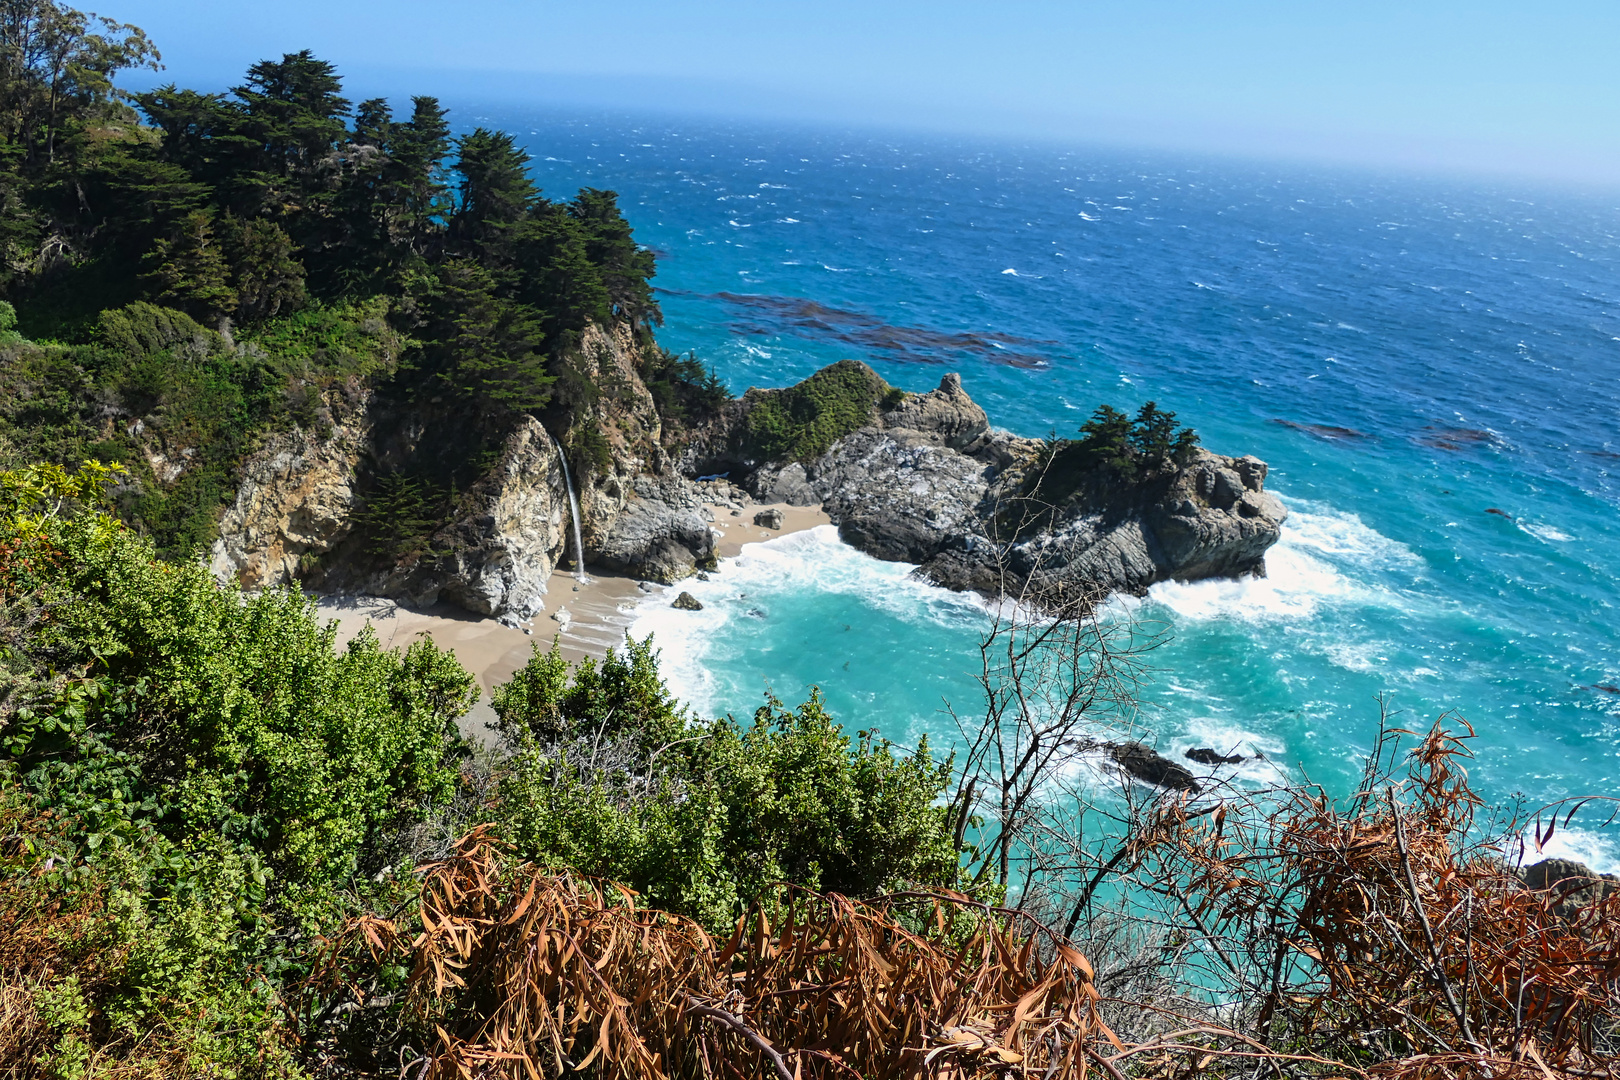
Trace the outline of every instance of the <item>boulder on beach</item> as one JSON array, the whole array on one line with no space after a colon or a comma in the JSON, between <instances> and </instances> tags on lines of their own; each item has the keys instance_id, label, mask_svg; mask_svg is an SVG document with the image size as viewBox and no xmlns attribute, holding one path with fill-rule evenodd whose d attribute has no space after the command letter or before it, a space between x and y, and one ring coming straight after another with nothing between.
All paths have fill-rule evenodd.
<instances>
[{"instance_id":1,"label":"boulder on beach","mask_svg":"<svg viewBox=\"0 0 1620 1080\"><path fill-rule=\"evenodd\" d=\"M775 530L783 529L784 516L781 510L776 507L755 513L753 521L755 525Z\"/></svg>"}]
</instances>

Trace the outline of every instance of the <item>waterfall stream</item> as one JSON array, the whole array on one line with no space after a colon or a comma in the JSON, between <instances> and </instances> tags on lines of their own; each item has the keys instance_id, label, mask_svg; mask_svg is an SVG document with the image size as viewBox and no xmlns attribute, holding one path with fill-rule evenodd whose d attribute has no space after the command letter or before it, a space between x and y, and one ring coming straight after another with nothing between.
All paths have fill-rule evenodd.
<instances>
[{"instance_id":1,"label":"waterfall stream","mask_svg":"<svg viewBox=\"0 0 1620 1080\"><path fill-rule=\"evenodd\" d=\"M563 473L570 506L572 533L574 543L575 561L574 576L578 582L583 583L589 580L584 569L583 548L579 506L563 449L555 435L551 436Z\"/></svg>"}]
</instances>

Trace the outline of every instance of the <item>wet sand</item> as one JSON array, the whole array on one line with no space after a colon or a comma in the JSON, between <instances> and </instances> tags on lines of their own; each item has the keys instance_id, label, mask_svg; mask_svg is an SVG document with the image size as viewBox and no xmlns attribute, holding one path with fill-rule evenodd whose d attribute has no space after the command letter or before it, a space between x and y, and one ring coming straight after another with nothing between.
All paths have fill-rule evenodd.
<instances>
[{"instance_id":1,"label":"wet sand","mask_svg":"<svg viewBox=\"0 0 1620 1080\"><path fill-rule=\"evenodd\" d=\"M370 623L385 647L402 649L424 634L442 648L454 650L461 664L478 678L483 694L479 705L460 723L464 735L486 742L489 736L483 725L494 718L488 704L489 692L527 662L535 645L544 652L556 639L565 658L575 663L586 657L600 658L622 641L640 601L669 603L681 592L680 586L645 585L633 578L587 567L587 581L578 583L569 571L555 570L548 584L544 611L517 629L444 603L422 611L405 608L391 600L362 596L326 596L318 599L321 616L339 621L338 644L344 644ZM717 554L722 559L736 557L744 544L762 541L831 523L820 507L797 507L784 504L751 504L736 514L724 504L710 505L718 533ZM754 514L773 508L783 512L783 527L777 531L753 524ZM555 617L564 609L569 614L565 621Z\"/></svg>"}]
</instances>

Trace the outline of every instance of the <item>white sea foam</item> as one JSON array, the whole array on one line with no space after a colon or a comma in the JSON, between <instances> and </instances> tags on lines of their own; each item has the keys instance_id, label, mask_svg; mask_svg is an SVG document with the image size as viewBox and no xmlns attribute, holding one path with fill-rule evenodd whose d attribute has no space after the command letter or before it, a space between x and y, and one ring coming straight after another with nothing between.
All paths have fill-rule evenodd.
<instances>
[{"instance_id":1,"label":"white sea foam","mask_svg":"<svg viewBox=\"0 0 1620 1080\"><path fill-rule=\"evenodd\" d=\"M816 592L857 596L877 613L914 624L939 623L978 627L986 610L973 594L958 594L913 578L909 564L885 562L866 555L840 540L835 527L825 526L743 546L739 555L726 561L710 581L685 580L679 586L705 605L700 612L677 610L670 605L673 590L659 590L644 597L635 610L630 633L639 639L651 632L662 654L661 669L674 693L703 712L713 711L721 690L706 660L713 645L732 620L762 617L771 605Z\"/></svg>"},{"instance_id":2,"label":"white sea foam","mask_svg":"<svg viewBox=\"0 0 1620 1080\"><path fill-rule=\"evenodd\" d=\"M1090 215L1082 211L1078 215L1085 221L1093 222L1102 221L1101 217Z\"/></svg>"},{"instance_id":3,"label":"white sea foam","mask_svg":"<svg viewBox=\"0 0 1620 1080\"><path fill-rule=\"evenodd\" d=\"M1014 268L1007 268L1000 272L1004 275L1019 276L1018 271Z\"/></svg>"},{"instance_id":4,"label":"white sea foam","mask_svg":"<svg viewBox=\"0 0 1620 1080\"><path fill-rule=\"evenodd\" d=\"M1212 579L1194 582L1164 582L1150 588L1149 598L1186 619L1236 618L1249 621L1309 618L1324 606L1351 603L1399 604L1401 599L1375 580L1380 572L1399 567L1409 575L1422 567L1422 560L1408 548L1368 527L1355 515L1310 504L1311 509L1292 508L1278 543L1266 554L1266 578Z\"/></svg>"},{"instance_id":5,"label":"white sea foam","mask_svg":"<svg viewBox=\"0 0 1620 1080\"><path fill-rule=\"evenodd\" d=\"M1559 827L1548 842L1537 849L1533 829L1523 837L1524 849L1523 864L1527 866L1545 859L1554 858L1578 861L1601 873L1620 873L1620 854L1617 850L1616 838L1612 835L1577 827L1565 828Z\"/></svg>"},{"instance_id":6,"label":"white sea foam","mask_svg":"<svg viewBox=\"0 0 1620 1080\"><path fill-rule=\"evenodd\" d=\"M1212 715L1201 715L1185 719L1183 733L1171 737L1161 751L1165 756L1189 769L1197 776L1232 782L1260 785L1276 785L1288 779L1285 767L1286 745L1273 736L1255 732L1231 721ZM1186 751L1194 748L1209 748L1224 756L1242 756L1245 760L1239 764L1210 766L1193 762L1185 757Z\"/></svg>"},{"instance_id":7,"label":"white sea foam","mask_svg":"<svg viewBox=\"0 0 1620 1080\"><path fill-rule=\"evenodd\" d=\"M1526 533L1544 541L1550 542L1565 543L1574 541L1576 538L1550 525L1539 523L1522 521L1515 521L1519 528Z\"/></svg>"}]
</instances>

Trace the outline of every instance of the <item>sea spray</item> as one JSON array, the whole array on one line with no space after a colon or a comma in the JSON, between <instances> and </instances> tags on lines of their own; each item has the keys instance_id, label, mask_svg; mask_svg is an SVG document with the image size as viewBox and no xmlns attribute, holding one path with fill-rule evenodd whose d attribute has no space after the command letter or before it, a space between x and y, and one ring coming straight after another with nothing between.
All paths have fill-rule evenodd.
<instances>
[{"instance_id":1,"label":"sea spray","mask_svg":"<svg viewBox=\"0 0 1620 1080\"><path fill-rule=\"evenodd\" d=\"M584 557L579 505L561 444L553 434L551 438L563 473L571 511L571 530L574 543L575 561L574 577L581 585L589 580L584 569Z\"/></svg>"}]
</instances>

